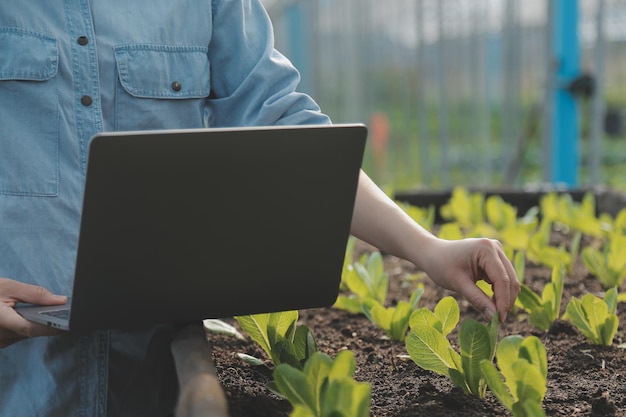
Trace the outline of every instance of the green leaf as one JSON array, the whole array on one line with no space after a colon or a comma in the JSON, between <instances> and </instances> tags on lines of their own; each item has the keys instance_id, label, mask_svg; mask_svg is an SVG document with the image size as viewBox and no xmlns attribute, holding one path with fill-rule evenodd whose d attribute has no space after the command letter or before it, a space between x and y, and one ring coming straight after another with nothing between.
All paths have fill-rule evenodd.
<instances>
[{"instance_id":1,"label":"green leaf","mask_svg":"<svg viewBox=\"0 0 626 417\"><path fill-rule=\"evenodd\" d=\"M547 389L547 360L545 348L537 337L531 335L525 339L518 335L504 337L499 343L496 355L497 361L501 374L504 379L504 384L491 363L487 361L481 361L481 369L489 387L503 405L512 412L515 417L542 415L541 405ZM528 410L540 410L538 414L527 414Z\"/></svg>"},{"instance_id":2,"label":"green leaf","mask_svg":"<svg viewBox=\"0 0 626 417\"><path fill-rule=\"evenodd\" d=\"M322 388L329 375L332 364L332 359L327 355L320 352L315 352L305 364L304 371L305 375L306 375L310 385L312 387L315 400L315 405L314 410L316 415L318 415L321 409L321 402Z\"/></svg>"},{"instance_id":3,"label":"green leaf","mask_svg":"<svg viewBox=\"0 0 626 417\"><path fill-rule=\"evenodd\" d=\"M419 325L424 325L428 327L432 327L441 333L442 331L442 324L438 318L436 317L434 313L426 308L421 308L414 311L411 315L409 321L409 325L411 328L415 327Z\"/></svg>"},{"instance_id":4,"label":"green leaf","mask_svg":"<svg viewBox=\"0 0 626 417\"><path fill-rule=\"evenodd\" d=\"M507 410L512 411L514 399L513 399L496 368L490 360L483 360L480 364L482 375L491 391L498 400Z\"/></svg>"},{"instance_id":5,"label":"green leaf","mask_svg":"<svg viewBox=\"0 0 626 417\"><path fill-rule=\"evenodd\" d=\"M391 322L391 317L393 313L392 308L386 308L380 303L376 300L372 298L369 298L362 301L362 310L366 317L369 319L379 327L386 330L390 328Z\"/></svg>"},{"instance_id":6,"label":"green leaf","mask_svg":"<svg viewBox=\"0 0 626 417\"><path fill-rule=\"evenodd\" d=\"M586 246L581 253L581 258L586 268L601 281L604 286L614 286L618 283L615 283L608 269L606 260L604 254L591 246Z\"/></svg>"},{"instance_id":7,"label":"green leaf","mask_svg":"<svg viewBox=\"0 0 626 417\"><path fill-rule=\"evenodd\" d=\"M304 406L315 413L316 407L316 401L314 395L314 390L305 374L301 371L287 364L280 364L275 369L273 374L276 385L281 393L288 399L291 404Z\"/></svg>"},{"instance_id":8,"label":"green leaf","mask_svg":"<svg viewBox=\"0 0 626 417\"><path fill-rule=\"evenodd\" d=\"M600 327L600 341L602 345L607 346L611 346L616 333L618 328L619 321L618 317L614 314L610 314L606 319L604 323Z\"/></svg>"},{"instance_id":9,"label":"green leaf","mask_svg":"<svg viewBox=\"0 0 626 417\"><path fill-rule=\"evenodd\" d=\"M320 416L337 417L369 417L370 393L371 390L369 385L365 383L359 383L350 379L345 379L336 381L330 381L328 385L324 390L324 394L322 400L322 406Z\"/></svg>"},{"instance_id":10,"label":"green leaf","mask_svg":"<svg viewBox=\"0 0 626 417\"><path fill-rule=\"evenodd\" d=\"M519 357L527 360L528 361L539 370L544 380L547 378L548 369L547 360L547 355L545 347L541 342L539 338L535 336L529 336L524 339L519 347Z\"/></svg>"},{"instance_id":11,"label":"green leaf","mask_svg":"<svg viewBox=\"0 0 626 417\"><path fill-rule=\"evenodd\" d=\"M271 352L271 358L274 364L276 365L284 363L292 366L298 369L303 369L299 359L297 358L295 346L292 343L281 336L278 336L278 340L273 344Z\"/></svg>"},{"instance_id":12,"label":"green leaf","mask_svg":"<svg viewBox=\"0 0 626 417\"><path fill-rule=\"evenodd\" d=\"M411 305L407 302L399 301L397 306L393 310L391 320L391 324L389 332L389 336L396 341L404 341L405 339L409 324L409 319L412 312L413 311Z\"/></svg>"},{"instance_id":13,"label":"green leaf","mask_svg":"<svg viewBox=\"0 0 626 417\"><path fill-rule=\"evenodd\" d=\"M293 410L290 414L289 417L318 417L318 415L316 414L307 407L300 405L295 405Z\"/></svg>"},{"instance_id":14,"label":"green leaf","mask_svg":"<svg viewBox=\"0 0 626 417\"><path fill-rule=\"evenodd\" d=\"M257 366L266 365L266 363L262 360L253 356L242 353L237 353L237 356L245 362L253 366Z\"/></svg>"},{"instance_id":15,"label":"green leaf","mask_svg":"<svg viewBox=\"0 0 626 417\"><path fill-rule=\"evenodd\" d=\"M471 390L467 383L465 375L463 373L462 367L457 368L449 368L449 377L453 385L462 389L467 394L472 394Z\"/></svg>"},{"instance_id":16,"label":"green leaf","mask_svg":"<svg viewBox=\"0 0 626 417\"><path fill-rule=\"evenodd\" d=\"M587 338L597 344L599 339L598 329L592 327L591 323L587 316L585 309L581 300L572 297L566 308L567 317L572 324L579 329L580 332Z\"/></svg>"},{"instance_id":17,"label":"green leaf","mask_svg":"<svg viewBox=\"0 0 626 417\"><path fill-rule=\"evenodd\" d=\"M441 225L437 234L438 237L445 240L462 240L465 236L459 224L455 223L446 223Z\"/></svg>"},{"instance_id":18,"label":"green leaf","mask_svg":"<svg viewBox=\"0 0 626 417\"><path fill-rule=\"evenodd\" d=\"M521 401L526 401L530 400L534 402L541 403L545 395L547 388L545 379L542 376L539 369L524 359L517 359L512 365L515 377L516 384L514 385L517 387L515 396Z\"/></svg>"},{"instance_id":19,"label":"green leaf","mask_svg":"<svg viewBox=\"0 0 626 417\"><path fill-rule=\"evenodd\" d=\"M355 314L361 313L362 311L361 307L362 301L361 297L355 296L349 296L339 295L333 307Z\"/></svg>"},{"instance_id":20,"label":"green leaf","mask_svg":"<svg viewBox=\"0 0 626 417\"><path fill-rule=\"evenodd\" d=\"M267 330L270 314L265 313L261 314L234 317L236 318L241 327L250 337L256 343L267 353L268 357L271 357L271 344L268 335Z\"/></svg>"},{"instance_id":21,"label":"green leaf","mask_svg":"<svg viewBox=\"0 0 626 417\"><path fill-rule=\"evenodd\" d=\"M307 326L302 325L297 327L296 332L294 338L293 344L295 351L295 356L300 363L302 364L316 352L317 352L317 345L315 341L314 337L310 330Z\"/></svg>"},{"instance_id":22,"label":"green leaf","mask_svg":"<svg viewBox=\"0 0 626 417\"><path fill-rule=\"evenodd\" d=\"M462 365L466 381L471 393L481 398L484 396L484 384L479 363L483 360L491 360L495 347L491 343L492 338L487 327L472 319L465 319L460 327L459 340Z\"/></svg>"},{"instance_id":23,"label":"green leaf","mask_svg":"<svg viewBox=\"0 0 626 417\"><path fill-rule=\"evenodd\" d=\"M453 356L459 355L450 348L450 342L438 331L432 327L419 324L411 328L411 331L407 337L406 342L407 351L412 360L419 366L426 370L430 370L450 377L449 368L456 369L456 365Z\"/></svg>"},{"instance_id":24,"label":"green leaf","mask_svg":"<svg viewBox=\"0 0 626 417\"><path fill-rule=\"evenodd\" d=\"M529 287L525 285L521 285L519 294L518 295L518 299L522 306L526 311L531 312L534 310L543 308L543 303L540 297Z\"/></svg>"},{"instance_id":25,"label":"green leaf","mask_svg":"<svg viewBox=\"0 0 626 417\"><path fill-rule=\"evenodd\" d=\"M338 353L332 363L328 377L330 381L337 380L353 376L356 368L356 365L353 352L347 350L343 350Z\"/></svg>"},{"instance_id":26,"label":"green leaf","mask_svg":"<svg viewBox=\"0 0 626 417\"><path fill-rule=\"evenodd\" d=\"M410 298L409 303L412 311L415 308L419 302L424 292L424 288L425 287L421 286L415 289Z\"/></svg>"},{"instance_id":27,"label":"green leaf","mask_svg":"<svg viewBox=\"0 0 626 417\"><path fill-rule=\"evenodd\" d=\"M441 333L446 336L457 326L460 316L460 312L458 303L454 297L446 296L438 302L434 309L434 315L441 323Z\"/></svg>"},{"instance_id":28,"label":"green leaf","mask_svg":"<svg viewBox=\"0 0 626 417\"><path fill-rule=\"evenodd\" d=\"M488 221L498 230L502 230L515 225L517 218L517 209L503 200L501 196L497 195L488 197L485 203L485 210Z\"/></svg>"},{"instance_id":29,"label":"green leaf","mask_svg":"<svg viewBox=\"0 0 626 417\"><path fill-rule=\"evenodd\" d=\"M618 301L618 289L617 287L613 287L608 290L605 295L604 300L607 305L609 314L610 313L615 315L617 307Z\"/></svg>"},{"instance_id":30,"label":"green leaf","mask_svg":"<svg viewBox=\"0 0 626 417\"><path fill-rule=\"evenodd\" d=\"M240 340L246 340L244 336L234 327L227 323L221 320L217 319L204 319L203 324L204 328L208 331L215 334L223 334L234 337Z\"/></svg>"},{"instance_id":31,"label":"green leaf","mask_svg":"<svg viewBox=\"0 0 626 417\"><path fill-rule=\"evenodd\" d=\"M519 357L519 350L524 340L522 336L516 335L510 335L512 336L507 336L500 340L497 347L496 352L497 363L500 370L505 379L505 382L509 390L515 401L518 401L515 376L513 369L513 364Z\"/></svg>"}]
</instances>

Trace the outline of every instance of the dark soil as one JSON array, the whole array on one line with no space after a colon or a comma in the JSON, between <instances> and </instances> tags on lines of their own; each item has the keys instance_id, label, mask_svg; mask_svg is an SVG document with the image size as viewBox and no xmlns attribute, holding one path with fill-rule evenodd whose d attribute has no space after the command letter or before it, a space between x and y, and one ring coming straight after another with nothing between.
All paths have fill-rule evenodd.
<instances>
[{"instance_id":1,"label":"dark soil","mask_svg":"<svg viewBox=\"0 0 626 417\"><path fill-rule=\"evenodd\" d=\"M398 357L407 353L404 344L385 339L382 332L363 315L352 314L333 308L300 311L300 321L311 329L321 350L332 357L343 348L353 351L357 362L356 379L370 383L372 387L371 413L372 417L452 416L469 417L510 415L489 391L483 400L467 395L451 385L448 378L420 368L411 360ZM626 351L618 346L624 343L624 325L626 321L626 305L622 302L618 306L620 326L612 347L602 347L591 344L568 322L559 320L546 333L532 326L523 312L510 315L500 329L500 337L513 334L538 336L546 347L548 358L548 389L544 402L544 408L548 416L626 416ZM239 352L266 359L266 355L256 344L240 341L232 337L210 334L209 338L218 375L228 399L231 417L287 417L291 410L290 404L269 391L265 386L272 378L271 366L252 366L245 363L237 356ZM410 263L385 255L386 271L390 274L389 304L408 298L416 284L415 276L418 272ZM566 277L562 306L562 313L571 297L579 297L588 292L602 296L603 290L598 280L589 274L579 261L572 275ZM527 264L524 282L539 293L550 278L551 272L547 267ZM421 277L426 289L418 306L432 309L442 297L453 294L434 285L425 277ZM461 321L467 318L484 320L466 301L457 297L461 308ZM375 249L359 242L355 252ZM455 332L449 338L456 347ZM229 323L239 327L234 319L226 319ZM567 240L567 236L556 237Z\"/></svg>"}]
</instances>

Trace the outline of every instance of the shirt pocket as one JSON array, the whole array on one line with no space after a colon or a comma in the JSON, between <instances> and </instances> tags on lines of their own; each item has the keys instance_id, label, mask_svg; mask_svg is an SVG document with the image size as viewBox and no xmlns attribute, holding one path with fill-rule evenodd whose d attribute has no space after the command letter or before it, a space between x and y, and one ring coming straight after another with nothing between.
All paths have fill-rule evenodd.
<instances>
[{"instance_id":1,"label":"shirt pocket","mask_svg":"<svg viewBox=\"0 0 626 417\"><path fill-rule=\"evenodd\" d=\"M198 128L206 125L205 116L206 100L210 93L210 67L208 57L208 48L199 46L177 46L146 44L117 45L114 49L118 76L115 98L115 130Z\"/></svg>"},{"instance_id":2,"label":"shirt pocket","mask_svg":"<svg viewBox=\"0 0 626 417\"><path fill-rule=\"evenodd\" d=\"M0 165L0 194L26 196L56 196L58 192L59 172L59 103L57 79L58 65L58 49L56 39L44 34L17 28L0 27L0 154L2 158Z\"/></svg>"}]
</instances>

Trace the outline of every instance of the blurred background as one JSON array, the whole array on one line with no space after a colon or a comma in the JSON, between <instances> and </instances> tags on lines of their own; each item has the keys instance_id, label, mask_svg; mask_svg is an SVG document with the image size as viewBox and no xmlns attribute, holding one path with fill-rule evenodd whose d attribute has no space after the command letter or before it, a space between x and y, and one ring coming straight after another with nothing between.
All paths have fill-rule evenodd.
<instances>
[{"instance_id":1,"label":"blurred background","mask_svg":"<svg viewBox=\"0 0 626 417\"><path fill-rule=\"evenodd\" d=\"M275 26L276 47L294 63L302 75L301 90L311 95L335 123L364 122L371 129L363 168L386 190L448 189L454 186L525 188L550 184L567 188L605 186L626 191L626 0L263 0Z\"/></svg>"}]
</instances>

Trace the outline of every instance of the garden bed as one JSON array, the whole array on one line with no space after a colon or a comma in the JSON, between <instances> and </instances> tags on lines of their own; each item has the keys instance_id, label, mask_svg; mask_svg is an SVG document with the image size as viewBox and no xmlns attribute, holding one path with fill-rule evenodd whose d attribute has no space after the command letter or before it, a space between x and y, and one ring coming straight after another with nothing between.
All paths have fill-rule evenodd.
<instances>
[{"instance_id":1,"label":"garden bed","mask_svg":"<svg viewBox=\"0 0 626 417\"><path fill-rule=\"evenodd\" d=\"M372 388L371 415L375 417L446 416L472 417L477 416L506 416L510 415L489 391L483 399L467 395L453 386L448 378L420 368L410 359L404 358L406 351L404 343L385 339L383 331L361 314L354 314L330 307L300 311L300 322L309 327L316 339L320 350L334 357L340 350L349 349L354 353L357 365L355 379L370 383ZM543 405L548 416L626 416L626 351L620 347L624 342L624 324L626 320L626 305L620 302L616 311L621 324L611 347L592 345L569 321L557 320L546 333L531 325L523 311L510 315L499 331L500 338L509 335L538 336L546 348L548 360L548 388ZM272 366L252 366L242 361L236 353L244 353L260 358L267 358L262 349L251 341L247 343L230 336L209 334L209 340L213 350L213 358L229 404L231 417L275 417L288 416L292 408L288 402L269 391L265 385L272 380ZM445 295L455 295L461 308L461 321L471 318L484 322L483 318L465 301L454 294L436 286L416 270L410 263L384 255L385 269L390 276L388 298L390 305L408 298L417 284L423 282L426 289L417 307L432 308ZM578 258L572 273L566 276L561 309L562 314L570 298L590 293L601 296L604 291L599 281L589 273ZM551 278L551 269L527 262L523 282L538 293ZM556 243L568 244L573 236L555 232L552 238ZM356 242L355 255L376 249L361 242ZM455 330L449 337L456 348L457 335ZM239 328L235 320L227 318L227 322Z\"/></svg>"}]
</instances>

